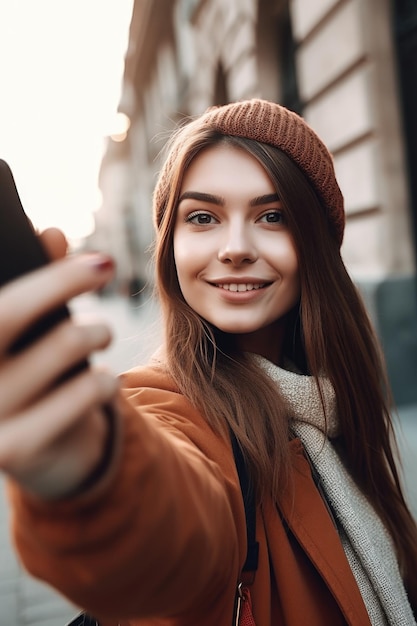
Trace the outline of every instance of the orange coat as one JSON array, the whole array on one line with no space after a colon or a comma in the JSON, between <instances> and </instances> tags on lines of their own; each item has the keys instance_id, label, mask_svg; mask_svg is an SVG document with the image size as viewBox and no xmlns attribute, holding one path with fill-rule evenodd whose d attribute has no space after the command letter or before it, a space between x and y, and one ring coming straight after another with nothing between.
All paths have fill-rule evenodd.
<instances>
[{"instance_id":1,"label":"orange coat","mask_svg":"<svg viewBox=\"0 0 417 626\"><path fill-rule=\"evenodd\" d=\"M136 368L123 376L124 397L119 401L123 427L121 450L111 476L91 491L80 496L54 503L43 502L10 485L14 537L22 561L32 574L49 582L72 601L111 624L114 617L131 626L231 626L236 585L246 554L245 515L231 445L215 435L203 418L176 389L171 379L157 367ZM284 496L279 510L271 503L257 515L257 539L260 544L259 566L251 592L256 626L370 626L369 618L337 533L314 482L300 440L290 442L293 467L294 498Z\"/></svg>"}]
</instances>

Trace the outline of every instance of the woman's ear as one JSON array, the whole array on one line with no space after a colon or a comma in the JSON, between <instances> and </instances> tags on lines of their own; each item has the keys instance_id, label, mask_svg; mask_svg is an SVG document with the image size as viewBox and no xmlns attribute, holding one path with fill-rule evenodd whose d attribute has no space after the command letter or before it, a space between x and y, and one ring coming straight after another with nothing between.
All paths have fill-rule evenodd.
<instances>
[{"instance_id":1,"label":"woman's ear","mask_svg":"<svg viewBox=\"0 0 417 626\"><path fill-rule=\"evenodd\" d=\"M59 229L55 228L48 228L39 235L42 243L47 252L47 253L51 260L57 260L64 257L67 254L68 244L64 234Z\"/></svg>"}]
</instances>

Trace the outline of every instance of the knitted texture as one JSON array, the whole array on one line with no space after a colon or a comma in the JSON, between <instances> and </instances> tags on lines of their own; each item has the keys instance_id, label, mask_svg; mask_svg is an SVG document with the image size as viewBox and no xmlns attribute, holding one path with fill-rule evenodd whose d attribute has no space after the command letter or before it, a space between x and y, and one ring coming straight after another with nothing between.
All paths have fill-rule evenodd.
<instances>
[{"instance_id":1,"label":"knitted texture","mask_svg":"<svg viewBox=\"0 0 417 626\"><path fill-rule=\"evenodd\" d=\"M253 99L215 107L211 107L202 115L191 123L190 128L203 128L212 129L226 135L252 139L278 148L293 160L306 176L321 200L335 234L338 244L342 244L345 223L344 200L335 176L332 156L322 141L302 117L278 104L260 99ZM188 137L187 125L179 135L160 174L154 193L154 214L156 225L160 223L169 192L168 175L181 149L182 138Z\"/></svg>"},{"instance_id":2,"label":"knitted texture","mask_svg":"<svg viewBox=\"0 0 417 626\"><path fill-rule=\"evenodd\" d=\"M326 420L323 411L320 396L313 378L282 369L257 355L256 360L278 386L282 396L286 399L292 419L291 428L301 440L318 474L327 501L336 519L340 538L347 558L361 593L373 626L416 626L399 570L392 539L373 508L357 486L341 461L331 441L339 433L334 390L328 380L322 379L322 388L326 410Z\"/></svg>"}]
</instances>

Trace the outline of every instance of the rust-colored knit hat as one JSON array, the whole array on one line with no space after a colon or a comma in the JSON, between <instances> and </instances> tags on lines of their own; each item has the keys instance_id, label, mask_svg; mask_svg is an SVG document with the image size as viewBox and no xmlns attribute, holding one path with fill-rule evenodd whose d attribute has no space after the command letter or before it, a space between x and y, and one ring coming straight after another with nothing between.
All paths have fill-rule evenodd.
<instances>
[{"instance_id":1,"label":"rust-colored knit hat","mask_svg":"<svg viewBox=\"0 0 417 626\"><path fill-rule=\"evenodd\" d=\"M252 139L279 148L296 163L309 180L322 201L337 238L338 244L342 244L345 222L344 201L336 179L331 154L321 140L308 124L297 114L278 104L259 99L253 99L211 108L190 124L218 131L222 134ZM175 142L156 184L154 195L154 215L157 226L159 225L166 205L168 190L168 173L179 151L179 144Z\"/></svg>"}]
</instances>

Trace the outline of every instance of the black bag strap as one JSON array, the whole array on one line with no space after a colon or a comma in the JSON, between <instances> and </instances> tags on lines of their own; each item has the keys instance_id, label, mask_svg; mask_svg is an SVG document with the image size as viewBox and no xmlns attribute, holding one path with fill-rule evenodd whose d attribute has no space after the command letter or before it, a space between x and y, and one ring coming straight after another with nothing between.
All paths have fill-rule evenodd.
<instances>
[{"instance_id":1,"label":"black bag strap","mask_svg":"<svg viewBox=\"0 0 417 626\"><path fill-rule=\"evenodd\" d=\"M100 626L98 621L97 621L92 617L85 613L78 614L71 622L66 625L68 626Z\"/></svg>"},{"instance_id":2,"label":"black bag strap","mask_svg":"<svg viewBox=\"0 0 417 626\"><path fill-rule=\"evenodd\" d=\"M247 555L245 563L241 572L253 573L252 581L246 584L252 584L255 573L258 568L259 552L259 544L256 540L256 501L254 489L250 482L244 457L240 446L234 433L231 430L231 440L234 457L237 470L244 503L246 523L247 539Z\"/></svg>"}]
</instances>

